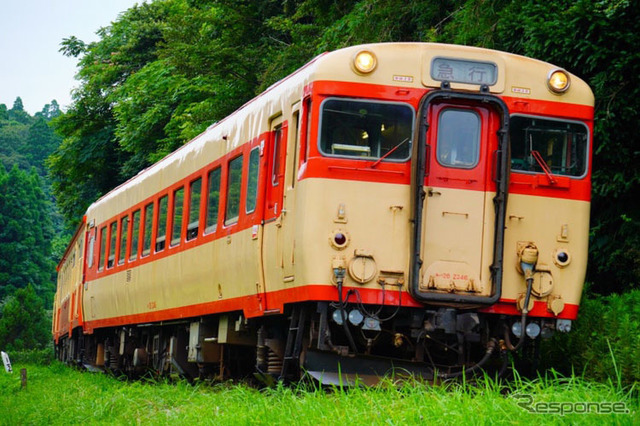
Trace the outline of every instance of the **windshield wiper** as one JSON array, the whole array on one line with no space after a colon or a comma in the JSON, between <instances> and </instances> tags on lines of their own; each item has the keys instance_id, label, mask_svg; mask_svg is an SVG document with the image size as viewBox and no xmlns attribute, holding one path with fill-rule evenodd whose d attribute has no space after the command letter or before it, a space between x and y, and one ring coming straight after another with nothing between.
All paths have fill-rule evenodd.
<instances>
[{"instance_id":1,"label":"windshield wiper","mask_svg":"<svg viewBox=\"0 0 640 426\"><path fill-rule=\"evenodd\" d=\"M379 163L390 155L403 145L410 140L410 138L406 138L396 145L371 165L370 168L372 168L376 167Z\"/></svg>"},{"instance_id":2,"label":"windshield wiper","mask_svg":"<svg viewBox=\"0 0 640 426\"><path fill-rule=\"evenodd\" d=\"M542 169L548 178L550 182L551 185L556 184L556 180L552 177L550 168L541 155L537 150L533 150L532 149L531 154Z\"/></svg>"}]
</instances>

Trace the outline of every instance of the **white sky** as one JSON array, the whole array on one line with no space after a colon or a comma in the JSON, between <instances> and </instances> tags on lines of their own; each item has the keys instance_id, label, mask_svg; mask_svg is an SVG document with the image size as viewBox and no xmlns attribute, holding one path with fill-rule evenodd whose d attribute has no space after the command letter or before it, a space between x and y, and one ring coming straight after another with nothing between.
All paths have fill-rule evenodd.
<instances>
[{"instance_id":1,"label":"white sky","mask_svg":"<svg viewBox=\"0 0 640 426\"><path fill-rule=\"evenodd\" d=\"M8 108L12 107L16 97L21 96L26 111L33 114L39 111L54 98L64 110L71 102L70 91L79 84L75 79L77 58L67 58L58 51L63 38L67 38L73 35L86 43L99 40L95 32L101 27L105 27L117 19L120 13L137 4L143 4L145 0L0 0L0 104L6 104Z\"/></svg>"}]
</instances>

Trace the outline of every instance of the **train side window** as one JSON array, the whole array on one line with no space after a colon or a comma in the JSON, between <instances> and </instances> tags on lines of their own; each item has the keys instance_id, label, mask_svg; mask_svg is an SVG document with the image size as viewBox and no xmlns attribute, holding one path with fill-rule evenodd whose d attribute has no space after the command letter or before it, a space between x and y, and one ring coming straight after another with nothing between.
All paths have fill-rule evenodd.
<instances>
[{"instance_id":1,"label":"train side window","mask_svg":"<svg viewBox=\"0 0 640 426\"><path fill-rule=\"evenodd\" d=\"M140 211L139 209L132 213L132 229L130 241L130 254L129 261L133 261L137 259L140 227Z\"/></svg>"},{"instance_id":2,"label":"train side window","mask_svg":"<svg viewBox=\"0 0 640 426\"><path fill-rule=\"evenodd\" d=\"M228 179L225 218L225 225L236 223L238 220L240 208L241 185L241 181L243 161L243 156L241 155L228 162Z\"/></svg>"},{"instance_id":3,"label":"train side window","mask_svg":"<svg viewBox=\"0 0 640 426\"><path fill-rule=\"evenodd\" d=\"M117 221L113 221L109 227L109 255L107 264L107 268L113 268L115 261L116 250L117 236Z\"/></svg>"},{"instance_id":4,"label":"train side window","mask_svg":"<svg viewBox=\"0 0 640 426\"><path fill-rule=\"evenodd\" d=\"M293 188L295 187L295 183L297 179L298 161L298 148L300 144L300 128L299 130L300 122L300 111L298 110L293 113L293 127L294 131L293 148L293 152L291 166L291 180L290 187Z\"/></svg>"},{"instance_id":5,"label":"train side window","mask_svg":"<svg viewBox=\"0 0 640 426\"><path fill-rule=\"evenodd\" d=\"M171 241L170 245L173 246L179 245L181 236L182 224L183 213L184 195L184 187L181 187L173 192L173 203L172 226Z\"/></svg>"},{"instance_id":6,"label":"train side window","mask_svg":"<svg viewBox=\"0 0 640 426\"><path fill-rule=\"evenodd\" d=\"M81 236L78 241L77 248L77 258L79 262L83 257L83 253L82 249L83 245L83 241L84 237Z\"/></svg>"},{"instance_id":7,"label":"train side window","mask_svg":"<svg viewBox=\"0 0 640 426\"><path fill-rule=\"evenodd\" d=\"M302 157L302 163L306 163L308 159L310 146L309 142L311 131L311 125L312 103L310 98L306 98L304 101L303 122L302 125L303 134L301 136L300 146L300 150Z\"/></svg>"},{"instance_id":8,"label":"train side window","mask_svg":"<svg viewBox=\"0 0 640 426\"><path fill-rule=\"evenodd\" d=\"M210 233L216 231L219 211L219 205L221 177L221 168L219 167L208 173L207 207L205 229L205 233Z\"/></svg>"},{"instance_id":9,"label":"train side window","mask_svg":"<svg viewBox=\"0 0 640 426\"><path fill-rule=\"evenodd\" d=\"M466 169L474 168L478 164L480 149L480 126L481 120L479 115L475 111L459 109L446 109L440 114L438 124L437 149L437 160L443 166Z\"/></svg>"},{"instance_id":10,"label":"train side window","mask_svg":"<svg viewBox=\"0 0 640 426\"><path fill-rule=\"evenodd\" d=\"M199 211L201 196L202 178L198 178L190 183L189 196L189 206L188 221L186 237L187 241L197 238L199 226Z\"/></svg>"},{"instance_id":11,"label":"train side window","mask_svg":"<svg viewBox=\"0 0 640 426\"><path fill-rule=\"evenodd\" d=\"M156 239L155 248L155 252L159 252L164 250L165 246L167 221L168 199L168 195L165 195L160 198L158 202L157 225Z\"/></svg>"},{"instance_id":12,"label":"train side window","mask_svg":"<svg viewBox=\"0 0 640 426\"><path fill-rule=\"evenodd\" d=\"M88 246L87 263L88 268L92 268L93 266L94 261L95 239L95 228L90 231L90 234Z\"/></svg>"},{"instance_id":13,"label":"train side window","mask_svg":"<svg viewBox=\"0 0 640 426\"><path fill-rule=\"evenodd\" d=\"M275 128L273 137L274 143L273 158L272 179L272 186L278 186L279 182L280 164L281 158L281 154L282 146L281 148L282 140L282 125L280 125Z\"/></svg>"},{"instance_id":14,"label":"train side window","mask_svg":"<svg viewBox=\"0 0 640 426\"><path fill-rule=\"evenodd\" d=\"M151 250L152 232L153 216L153 212L154 204L150 203L145 206L144 211L144 219L143 238L143 245L142 256L148 256Z\"/></svg>"},{"instance_id":15,"label":"train side window","mask_svg":"<svg viewBox=\"0 0 640 426\"><path fill-rule=\"evenodd\" d=\"M107 237L106 226L103 226L100 230L100 239L99 237L100 244L99 253L98 266L98 270L101 271L104 269L106 246Z\"/></svg>"},{"instance_id":16,"label":"train side window","mask_svg":"<svg viewBox=\"0 0 640 426\"><path fill-rule=\"evenodd\" d=\"M258 146L251 151L249 159L249 166L247 176L247 181L246 208L246 213L251 213L255 211L258 191L259 167L259 161L260 159Z\"/></svg>"},{"instance_id":17,"label":"train side window","mask_svg":"<svg viewBox=\"0 0 640 426\"><path fill-rule=\"evenodd\" d=\"M124 264L125 260L127 244L127 238L129 230L129 216L126 216L121 219L120 224L120 239L118 261L118 265Z\"/></svg>"}]
</instances>

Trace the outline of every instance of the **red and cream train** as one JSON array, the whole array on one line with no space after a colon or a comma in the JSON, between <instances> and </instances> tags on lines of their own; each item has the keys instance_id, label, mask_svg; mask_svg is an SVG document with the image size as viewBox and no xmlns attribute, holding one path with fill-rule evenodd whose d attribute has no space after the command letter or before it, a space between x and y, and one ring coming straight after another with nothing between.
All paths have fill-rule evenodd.
<instances>
[{"instance_id":1,"label":"red and cream train","mask_svg":"<svg viewBox=\"0 0 640 426\"><path fill-rule=\"evenodd\" d=\"M59 359L132 372L149 369L192 376L256 374L263 379L296 377L302 369L328 382L336 378L336 371L366 379L386 372L391 365L429 377L450 377L488 365L491 359L557 330L568 331L577 315L586 267L590 196L590 175L594 97L582 80L548 63L503 52L463 46L422 43L391 43L358 46L324 53L170 155L92 203L60 263L53 322L54 341Z\"/></svg>"}]
</instances>

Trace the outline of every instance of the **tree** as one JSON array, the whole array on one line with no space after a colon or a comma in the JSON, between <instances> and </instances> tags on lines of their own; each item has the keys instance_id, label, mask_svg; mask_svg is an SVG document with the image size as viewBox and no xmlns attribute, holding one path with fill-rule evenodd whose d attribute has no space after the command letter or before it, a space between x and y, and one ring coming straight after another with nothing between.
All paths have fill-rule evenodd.
<instances>
[{"instance_id":1,"label":"tree","mask_svg":"<svg viewBox=\"0 0 640 426\"><path fill-rule=\"evenodd\" d=\"M56 100L52 100L50 104L46 104L41 111L35 114L35 117L43 117L47 122L61 115L62 112L58 103Z\"/></svg>"},{"instance_id":2,"label":"tree","mask_svg":"<svg viewBox=\"0 0 640 426\"><path fill-rule=\"evenodd\" d=\"M10 120L13 120L23 124L29 122L30 118L29 114L24 110L23 106L23 102L21 98L17 97L14 102L13 106L8 112L8 116Z\"/></svg>"},{"instance_id":3,"label":"tree","mask_svg":"<svg viewBox=\"0 0 640 426\"><path fill-rule=\"evenodd\" d=\"M53 229L51 219L49 201L44 195L40 178L34 169L28 174L15 165L9 173L0 166L0 299L12 294L15 289L25 288L30 282L42 298L50 305L54 290L54 263L50 257Z\"/></svg>"},{"instance_id":4,"label":"tree","mask_svg":"<svg viewBox=\"0 0 640 426\"><path fill-rule=\"evenodd\" d=\"M25 288L17 290L14 294L5 299L4 305L1 309L0 316L0 347L4 350L13 350L42 349L47 345L50 339L50 321L43 306L42 302L37 296L33 287L30 283Z\"/></svg>"},{"instance_id":5,"label":"tree","mask_svg":"<svg viewBox=\"0 0 640 426\"><path fill-rule=\"evenodd\" d=\"M136 173L138 169L122 168L130 161L131 154L123 150L116 139L115 132L117 125L113 111L114 105L121 101L114 93L124 82L147 64L157 59L157 46L162 40L160 28L164 21L165 10L171 2L144 3L129 10L110 26L99 30L100 41L87 45L73 37L64 41L61 50L65 55L79 57L79 74L75 77L81 81L81 85L73 94L73 103L66 113L53 120L56 131L64 140L48 160L53 190L60 210L66 221L67 229L74 229L90 202ZM139 162L138 167L147 166L148 162Z\"/></svg>"}]
</instances>

